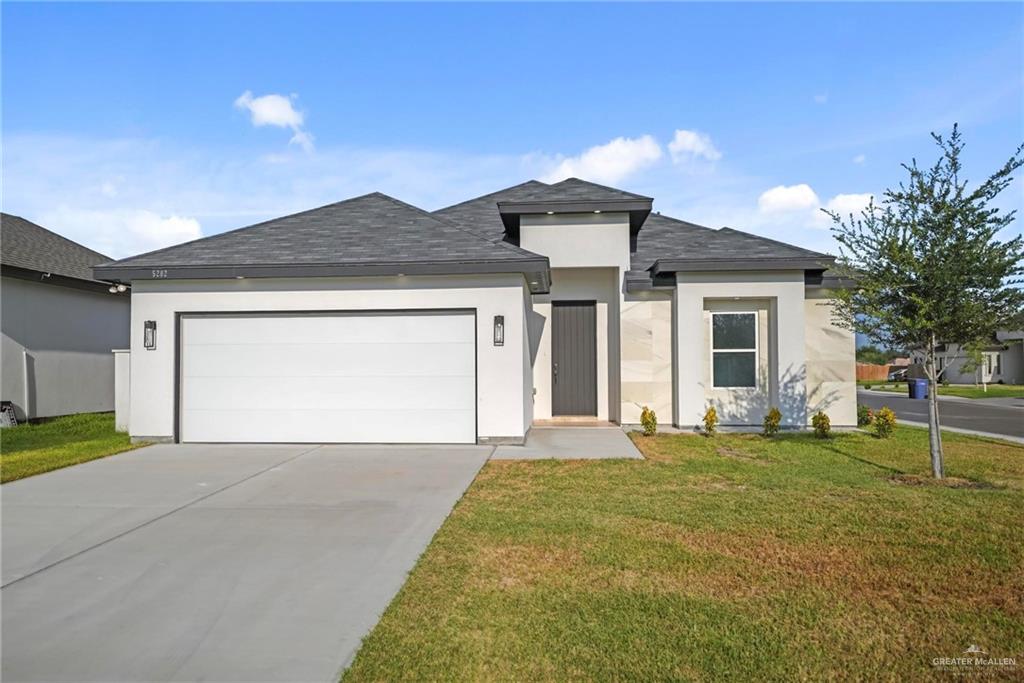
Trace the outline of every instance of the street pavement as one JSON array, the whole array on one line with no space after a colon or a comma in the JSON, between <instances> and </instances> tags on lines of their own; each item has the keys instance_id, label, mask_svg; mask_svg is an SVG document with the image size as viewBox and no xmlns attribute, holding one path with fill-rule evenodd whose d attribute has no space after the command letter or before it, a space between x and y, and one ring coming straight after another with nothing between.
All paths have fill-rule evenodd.
<instances>
[{"instance_id":1,"label":"street pavement","mask_svg":"<svg viewBox=\"0 0 1024 683\"><path fill-rule=\"evenodd\" d=\"M1024 438L1024 407L1020 407L1018 399L1001 400L991 399L972 400L943 398L938 402L941 427L952 427L993 434ZM928 423L928 400L909 399L905 394L858 390L858 402L876 410L886 405L895 412L898 419L913 422Z\"/></svg>"}]
</instances>

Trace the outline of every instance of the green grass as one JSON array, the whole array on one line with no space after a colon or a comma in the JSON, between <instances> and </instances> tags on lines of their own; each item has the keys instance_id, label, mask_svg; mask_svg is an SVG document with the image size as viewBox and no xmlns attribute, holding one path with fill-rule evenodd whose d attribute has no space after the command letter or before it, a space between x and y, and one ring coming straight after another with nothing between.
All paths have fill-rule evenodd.
<instances>
[{"instance_id":1,"label":"green grass","mask_svg":"<svg viewBox=\"0 0 1024 683\"><path fill-rule=\"evenodd\" d=\"M1019 656L1024 647L1024 446L951 434L945 437L947 464L954 486L929 484L926 431L903 427L888 442L860 433L844 433L822 442L809 435L788 435L769 440L753 435L635 437L646 461L533 461L488 463L446 521L344 676L344 681L439 680L917 680L935 677L930 659L957 656L973 642L995 656Z\"/></svg>"},{"instance_id":2,"label":"green grass","mask_svg":"<svg viewBox=\"0 0 1024 683\"><path fill-rule=\"evenodd\" d=\"M0 430L0 479L3 483L84 462L135 448L146 444L131 444L127 434L114 431L114 413L82 414L56 418L35 424L26 424Z\"/></svg>"},{"instance_id":3,"label":"green grass","mask_svg":"<svg viewBox=\"0 0 1024 683\"><path fill-rule=\"evenodd\" d=\"M939 386L939 396L952 396L971 399L1015 397L1024 397L1024 385L1011 385L989 384L986 392L981 386L967 385L955 385ZM861 386L870 385L872 389L897 393L907 394L907 383L881 385L880 383L864 382L857 382Z\"/></svg>"}]
</instances>

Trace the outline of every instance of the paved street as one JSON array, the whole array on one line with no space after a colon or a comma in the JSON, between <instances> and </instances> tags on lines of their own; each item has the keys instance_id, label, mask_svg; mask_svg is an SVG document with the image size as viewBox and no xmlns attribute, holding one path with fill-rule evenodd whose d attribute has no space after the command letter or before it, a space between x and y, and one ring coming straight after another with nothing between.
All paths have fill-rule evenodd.
<instances>
[{"instance_id":1,"label":"paved street","mask_svg":"<svg viewBox=\"0 0 1024 683\"><path fill-rule=\"evenodd\" d=\"M953 427L1016 437L1024 437L1024 408L1012 405L1013 399L1005 402L998 402L942 399L939 403L940 421L943 427ZM875 410L886 405L895 412L898 419L927 423L928 401L909 399L904 394L858 390L858 401Z\"/></svg>"}]
</instances>

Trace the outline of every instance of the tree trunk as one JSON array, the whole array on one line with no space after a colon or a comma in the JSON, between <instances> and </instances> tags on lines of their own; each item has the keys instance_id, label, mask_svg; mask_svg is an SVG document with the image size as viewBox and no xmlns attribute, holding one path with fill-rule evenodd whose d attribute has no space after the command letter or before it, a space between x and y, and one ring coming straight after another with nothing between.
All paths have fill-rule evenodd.
<instances>
[{"instance_id":1,"label":"tree trunk","mask_svg":"<svg viewBox=\"0 0 1024 683\"><path fill-rule=\"evenodd\" d=\"M937 375L935 371L935 338L933 333L930 340L930 346L926 363L926 371L929 387L928 395L929 407L929 439L930 453L933 476L937 479L942 479L944 475L943 458L938 408L938 390Z\"/></svg>"}]
</instances>

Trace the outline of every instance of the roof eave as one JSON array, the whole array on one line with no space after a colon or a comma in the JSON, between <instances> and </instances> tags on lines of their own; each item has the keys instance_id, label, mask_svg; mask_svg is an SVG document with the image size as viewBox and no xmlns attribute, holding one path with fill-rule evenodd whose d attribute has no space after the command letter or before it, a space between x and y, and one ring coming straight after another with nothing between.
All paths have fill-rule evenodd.
<instances>
[{"instance_id":1,"label":"roof eave","mask_svg":"<svg viewBox=\"0 0 1024 683\"><path fill-rule=\"evenodd\" d=\"M29 281L100 293L108 293L109 283L105 281L84 279L66 275L4 264L0 268L0 273L4 276Z\"/></svg>"},{"instance_id":2,"label":"roof eave","mask_svg":"<svg viewBox=\"0 0 1024 683\"><path fill-rule=\"evenodd\" d=\"M834 258L825 256L820 258L802 257L767 258L715 258L693 259L659 259L649 268L654 275L679 272L742 271L799 270L811 270L824 271L834 264Z\"/></svg>"},{"instance_id":3,"label":"roof eave","mask_svg":"<svg viewBox=\"0 0 1024 683\"><path fill-rule=\"evenodd\" d=\"M201 265L153 266L109 265L94 267L94 276L104 281L127 283L138 280L170 280L327 277L356 277L414 275L450 275L519 273L526 278L532 293L547 293L550 288L550 265L546 256L529 259L515 259L495 261L425 262L408 262L345 264L220 265L206 266Z\"/></svg>"}]
</instances>

